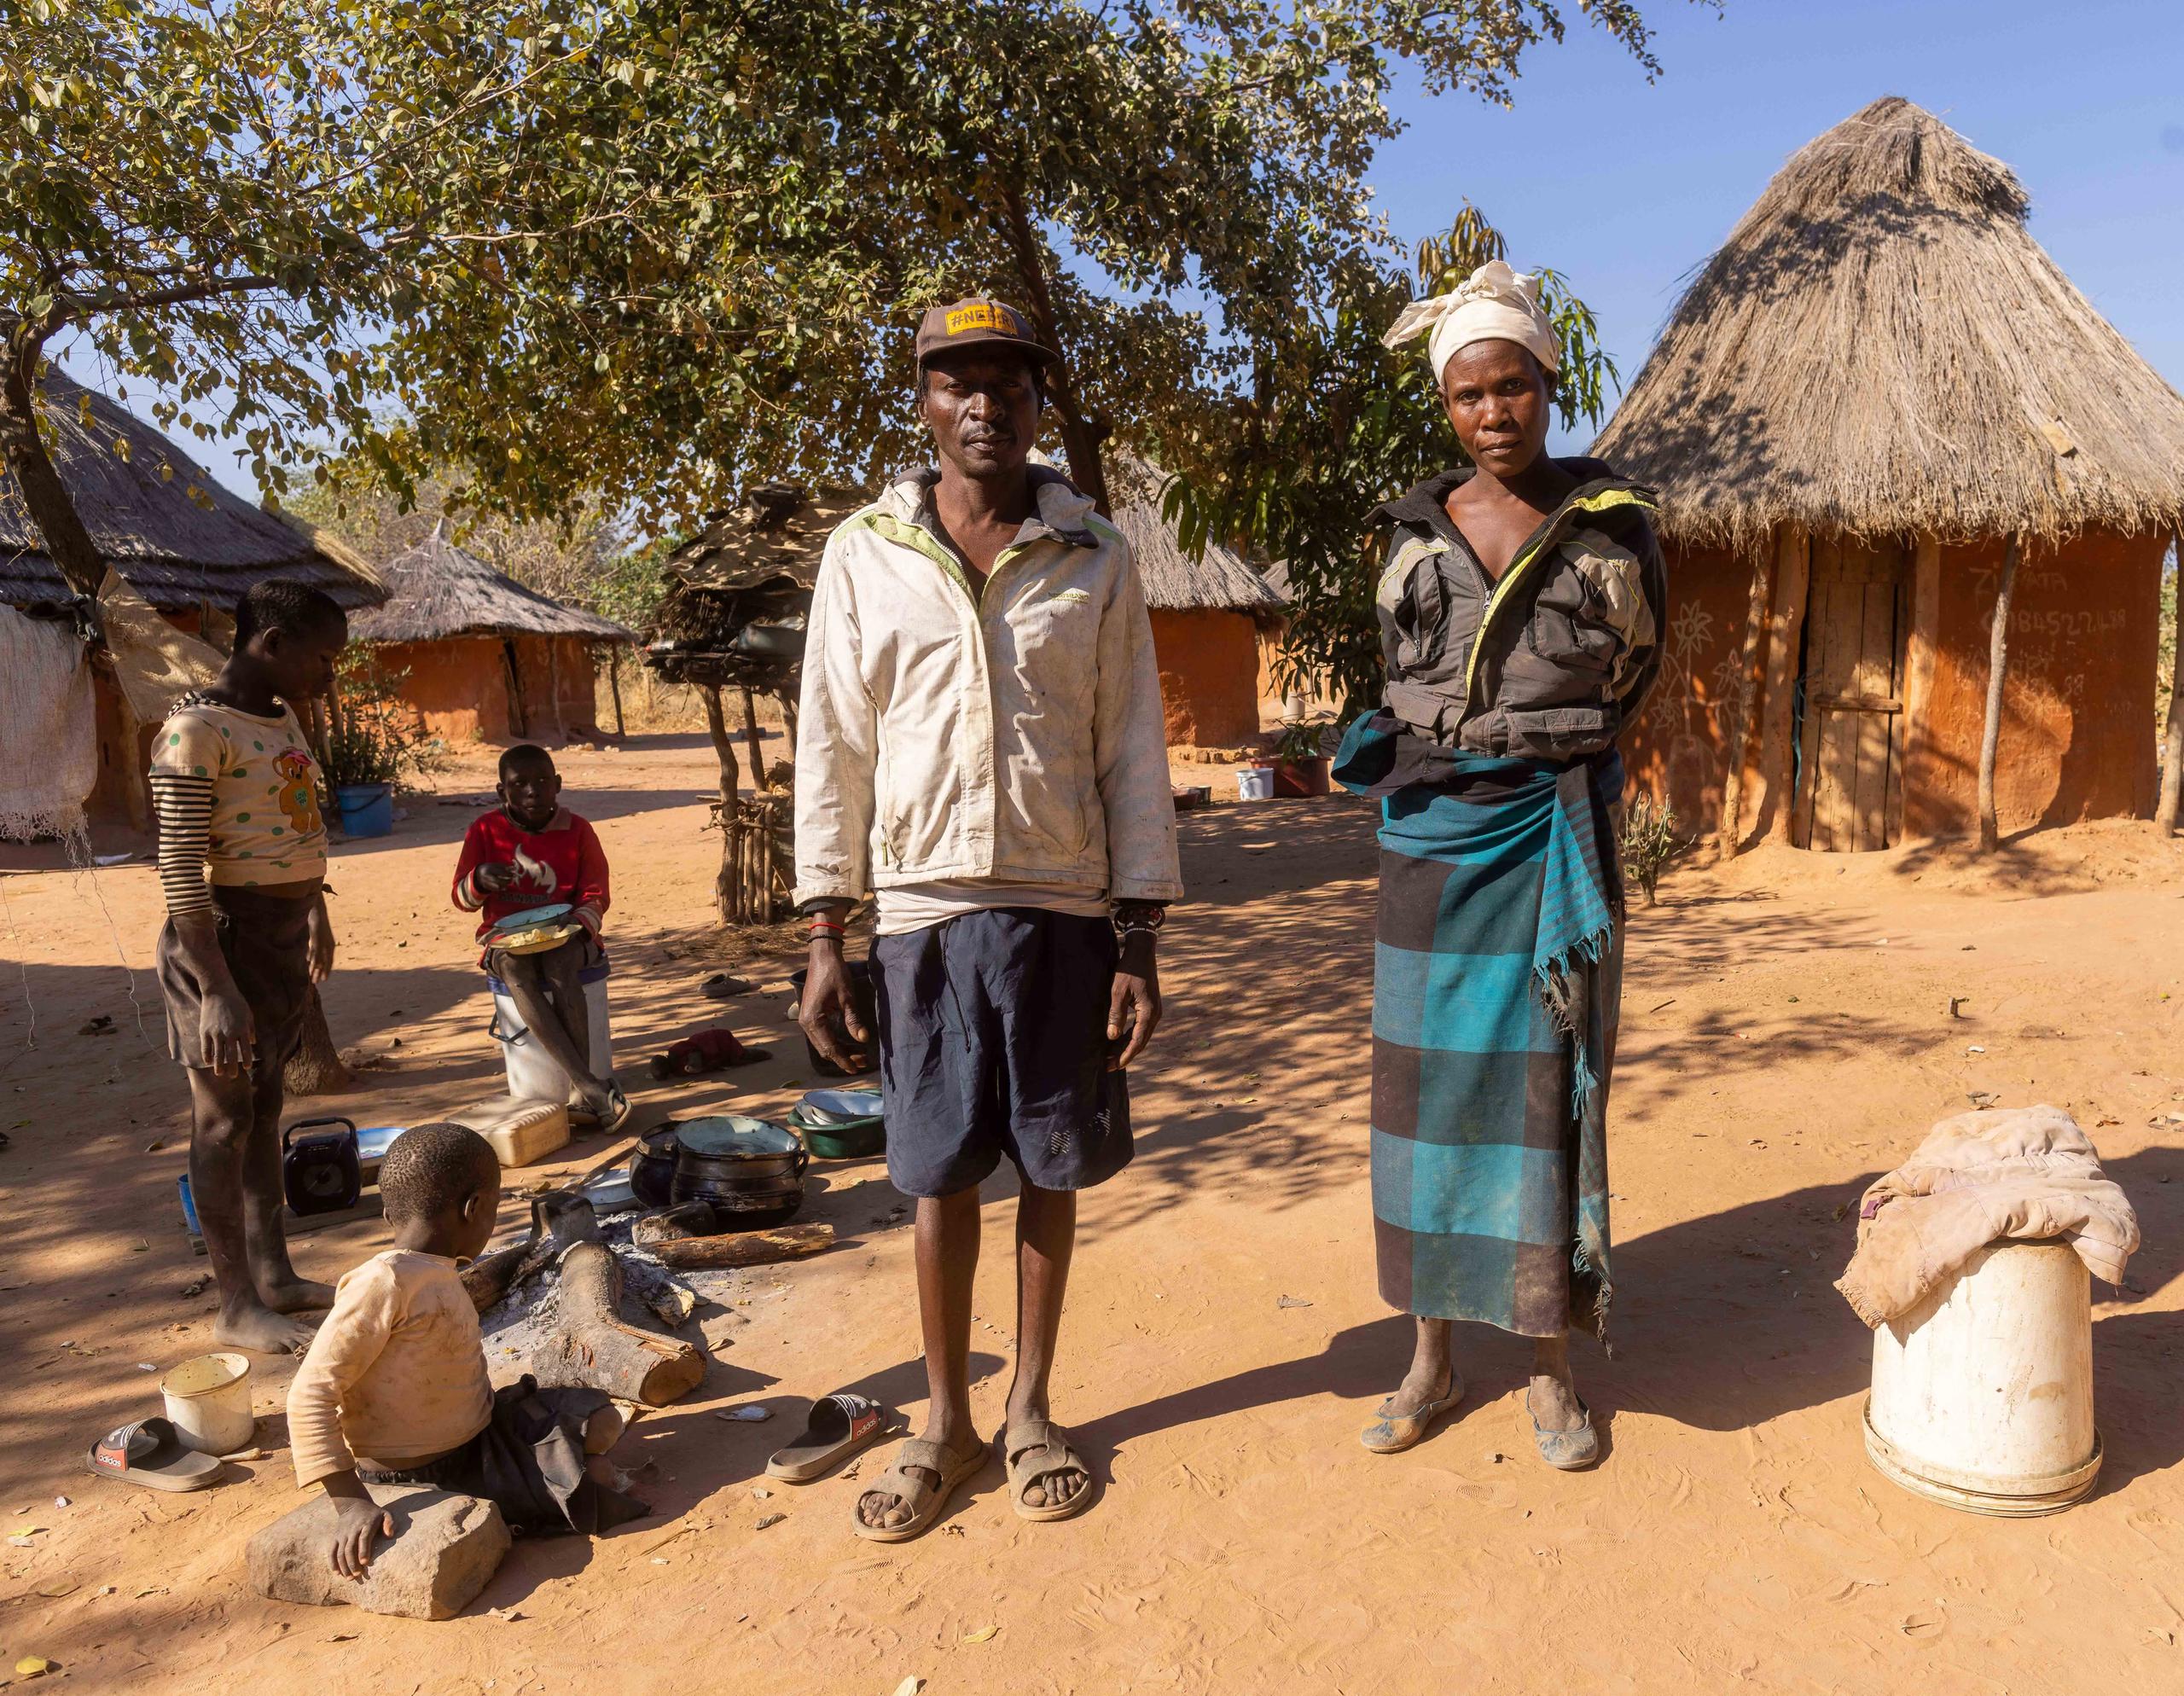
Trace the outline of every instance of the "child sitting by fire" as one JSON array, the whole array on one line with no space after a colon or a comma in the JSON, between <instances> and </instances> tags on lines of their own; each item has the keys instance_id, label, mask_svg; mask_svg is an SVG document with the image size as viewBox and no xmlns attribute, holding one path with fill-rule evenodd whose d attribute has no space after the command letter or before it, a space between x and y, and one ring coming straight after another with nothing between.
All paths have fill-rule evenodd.
<instances>
[{"instance_id":1,"label":"child sitting by fire","mask_svg":"<svg viewBox=\"0 0 2184 1696\"><path fill-rule=\"evenodd\" d=\"M611 1056L592 1056L583 975L606 962L598 936L609 901L608 868L596 833L588 822L560 804L561 780L546 750L528 743L511 747L500 757L497 791L502 805L473 821L466 835L455 874L453 897L458 909L482 914L478 936L486 947L480 964L506 988L534 1039L571 1080L580 1106L612 1130L626 1120L630 1108L621 1089L593 1071L594 1058L611 1074ZM568 932L560 943L535 950L505 922L538 908L565 903L571 910L542 919L542 927Z\"/></svg>"},{"instance_id":2,"label":"child sitting by fire","mask_svg":"<svg viewBox=\"0 0 2184 1696\"><path fill-rule=\"evenodd\" d=\"M494 1232L500 1192L500 1168L491 1146L468 1128L442 1122L415 1126L395 1139L378 1178L395 1245L346 1273L289 1389L287 1418L299 1485L319 1484L338 1506L329 1560L340 1577L363 1577L378 1540L395 1529L366 1486L424 1484L496 1501L513 1531L537 1535L602 1532L648 1511L645 1504L615 1490L605 1456L625 1422L602 1390L540 1387L530 1376L496 1391L491 1385L478 1316L457 1268L482 1251Z\"/></svg>"}]
</instances>

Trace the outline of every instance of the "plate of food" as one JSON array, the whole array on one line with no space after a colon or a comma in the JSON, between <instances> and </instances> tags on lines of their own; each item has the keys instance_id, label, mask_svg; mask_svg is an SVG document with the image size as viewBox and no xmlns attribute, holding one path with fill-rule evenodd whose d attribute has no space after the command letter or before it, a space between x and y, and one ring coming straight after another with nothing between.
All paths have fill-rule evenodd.
<instances>
[{"instance_id":1,"label":"plate of food","mask_svg":"<svg viewBox=\"0 0 2184 1696\"><path fill-rule=\"evenodd\" d=\"M540 952L559 946L578 932L581 926L569 917L573 910L572 904L559 902L508 915L491 926L484 940L488 947L516 955Z\"/></svg>"}]
</instances>

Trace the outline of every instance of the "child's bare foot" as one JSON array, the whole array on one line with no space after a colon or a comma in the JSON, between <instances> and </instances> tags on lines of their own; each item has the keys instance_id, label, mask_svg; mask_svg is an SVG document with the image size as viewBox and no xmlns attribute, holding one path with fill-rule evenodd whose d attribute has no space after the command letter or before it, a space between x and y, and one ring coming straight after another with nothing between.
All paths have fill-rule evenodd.
<instances>
[{"instance_id":1,"label":"child's bare foot","mask_svg":"<svg viewBox=\"0 0 2184 1696\"><path fill-rule=\"evenodd\" d=\"M596 1411L585 1420L584 1430L584 1451L589 1457L604 1457L619 1440L627 1426L627 1418L618 1408L611 1404Z\"/></svg>"},{"instance_id":2,"label":"child's bare foot","mask_svg":"<svg viewBox=\"0 0 2184 1696\"><path fill-rule=\"evenodd\" d=\"M291 1275L286 1279L258 1283L258 1289L264 1305L276 1314L289 1315L330 1309L336 1295L333 1286Z\"/></svg>"},{"instance_id":3,"label":"child's bare foot","mask_svg":"<svg viewBox=\"0 0 2184 1696\"><path fill-rule=\"evenodd\" d=\"M315 1324L272 1310L252 1294L224 1304L213 1327L213 1340L223 1346L273 1355L303 1353L308 1347L316 1327Z\"/></svg>"},{"instance_id":4,"label":"child's bare foot","mask_svg":"<svg viewBox=\"0 0 2184 1696\"><path fill-rule=\"evenodd\" d=\"M618 1492L649 1512L652 1504L648 1495L642 1495L632 1488L635 1475L619 1468L603 1454L587 1455L584 1467L587 1476L598 1486Z\"/></svg>"}]
</instances>

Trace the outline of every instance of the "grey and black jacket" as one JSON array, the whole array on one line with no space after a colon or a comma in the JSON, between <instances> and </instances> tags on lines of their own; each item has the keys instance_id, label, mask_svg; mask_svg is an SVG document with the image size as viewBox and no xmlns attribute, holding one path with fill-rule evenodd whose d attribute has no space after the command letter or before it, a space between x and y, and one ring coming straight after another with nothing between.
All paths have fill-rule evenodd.
<instances>
[{"instance_id":1,"label":"grey and black jacket","mask_svg":"<svg viewBox=\"0 0 2184 1696\"><path fill-rule=\"evenodd\" d=\"M1650 520L1658 497L1591 459L1559 461L1580 483L1517 552L1498 584L1490 579L1444 509L1448 495L1474 473L1469 468L1439 473L1376 510L1374 520L1392 526L1386 564L1375 596L1387 669L1386 706L1413 734L1443 746L1496 755L1569 762L1606 751L1639 710L1658 671L1666 600L1665 565Z\"/></svg>"}]
</instances>

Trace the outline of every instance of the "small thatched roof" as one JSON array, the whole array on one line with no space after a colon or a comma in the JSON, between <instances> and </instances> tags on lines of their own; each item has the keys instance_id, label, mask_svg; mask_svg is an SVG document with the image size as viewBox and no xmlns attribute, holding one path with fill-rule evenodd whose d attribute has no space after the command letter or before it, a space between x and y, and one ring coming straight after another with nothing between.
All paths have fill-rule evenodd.
<instances>
[{"instance_id":1,"label":"small thatched roof","mask_svg":"<svg viewBox=\"0 0 2184 1696\"><path fill-rule=\"evenodd\" d=\"M549 597L495 570L449 540L444 521L427 538L389 560L382 572L390 592L386 606L353 617L350 627L352 639L375 643L414 642L473 636L575 636L595 641L635 642L635 634L617 623Z\"/></svg>"},{"instance_id":2,"label":"small thatched roof","mask_svg":"<svg viewBox=\"0 0 2184 1696\"><path fill-rule=\"evenodd\" d=\"M1593 452L1664 494L1664 527L1685 539L1751 546L1779 524L1866 537L1924 531L1950 538L2018 532L2050 538L2090 526L2135 533L2184 519L2184 402L2089 304L2026 230L2029 196L2012 172L1919 107L1895 96L1876 102L1794 154L1686 293L1660 340Z\"/></svg>"},{"instance_id":3,"label":"small thatched roof","mask_svg":"<svg viewBox=\"0 0 2184 1696\"><path fill-rule=\"evenodd\" d=\"M229 613L252 584L275 576L300 580L324 590L346 609L375 604L384 593L364 563L344 549L329 548L282 517L253 507L216 482L171 439L108 398L52 370L40 383L49 453L101 557L155 607L182 611L205 602ZM0 470L0 601L22 606L66 602L73 595L30 519L13 476Z\"/></svg>"},{"instance_id":4,"label":"small thatched roof","mask_svg":"<svg viewBox=\"0 0 2184 1696\"><path fill-rule=\"evenodd\" d=\"M1162 610L1217 610L1274 614L1287 606L1286 597L1238 554L1217 543L1209 543L1201 559L1191 559L1161 512L1161 492L1165 479L1156 469L1129 456L1118 455L1109 477L1115 525L1130 543L1148 607Z\"/></svg>"},{"instance_id":5,"label":"small thatched roof","mask_svg":"<svg viewBox=\"0 0 2184 1696\"><path fill-rule=\"evenodd\" d=\"M859 490L827 486L812 492L785 485L767 485L751 489L737 508L708 514L696 534L662 561L663 576L678 588L701 592L735 593L787 576L806 590L813 586L828 537L841 522L868 503L870 497Z\"/></svg>"}]
</instances>

